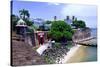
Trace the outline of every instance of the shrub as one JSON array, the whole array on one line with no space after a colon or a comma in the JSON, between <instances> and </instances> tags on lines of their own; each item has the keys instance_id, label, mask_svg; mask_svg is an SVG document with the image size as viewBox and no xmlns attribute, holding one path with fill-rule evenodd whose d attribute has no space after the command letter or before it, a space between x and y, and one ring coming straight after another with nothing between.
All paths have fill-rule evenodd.
<instances>
[{"instance_id":1,"label":"shrub","mask_svg":"<svg viewBox=\"0 0 100 67\"><path fill-rule=\"evenodd\" d=\"M29 19L24 19L24 20L26 23L26 25L31 26L33 25L32 21L28 20Z\"/></svg>"},{"instance_id":2,"label":"shrub","mask_svg":"<svg viewBox=\"0 0 100 67\"><path fill-rule=\"evenodd\" d=\"M72 29L70 26L71 25L69 25L63 21L54 21L52 24L49 34L50 36L51 34L51 36L55 41L59 41L59 42L63 39L61 38L65 39L63 38L70 40L72 39L73 30Z\"/></svg>"},{"instance_id":3,"label":"shrub","mask_svg":"<svg viewBox=\"0 0 100 67\"><path fill-rule=\"evenodd\" d=\"M85 22L81 20L76 20L78 21L73 21L73 24L71 24L77 28L85 28L86 26Z\"/></svg>"}]
</instances>

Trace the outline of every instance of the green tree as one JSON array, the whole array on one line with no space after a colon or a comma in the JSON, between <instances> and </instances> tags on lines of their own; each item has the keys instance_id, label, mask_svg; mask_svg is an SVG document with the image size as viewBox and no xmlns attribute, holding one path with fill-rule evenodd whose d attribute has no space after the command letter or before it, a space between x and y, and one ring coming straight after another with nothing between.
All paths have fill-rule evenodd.
<instances>
[{"instance_id":1,"label":"green tree","mask_svg":"<svg viewBox=\"0 0 100 67\"><path fill-rule=\"evenodd\" d=\"M53 22L48 20L44 23L47 24L51 24Z\"/></svg>"},{"instance_id":2,"label":"green tree","mask_svg":"<svg viewBox=\"0 0 100 67\"><path fill-rule=\"evenodd\" d=\"M24 19L24 20L26 23L26 25L31 26L33 25L33 22L32 21L28 19Z\"/></svg>"},{"instance_id":3,"label":"green tree","mask_svg":"<svg viewBox=\"0 0 100 67\"><path fill-rule=\"evenodd\" d=\"M73 31L71 27L69 26L71 25L69 25L63 21L54 21L52 24L49 35L55 40L58 41L62 41L62 39L64 39L71 40L72 38Z\"/></svg>"},{"instance_id":4,"label":"green tree","mask_svg":"<svg viewBox=\"0 0 100 67\"><path fill-rule=\"evenodd\" d=\"M17 22L19 19L19 17L13 14L11 16L11 26L13 31L17 30L16 29L15 27L16 27Z\"/></svg>"},{"instance_id":5,"label":"green tree","mask_svg":"<svg viewBox=\"0 0 100 67\"><path fill-rule=\"evenodd\" d=\"M79 25L79 28L85 28L86 26L85 22L81 20L78 21Z\"/></svg>"},{"instance_id":6,"label":"green tree","mask_svg":"<svg viewBox=\"0 0 100 67\"><path fill-rule=\"evenodd\" d=\"M20 10L19 9L20 17L23 19L28 19L30 16L29 11L24 9ZM23 17L22 18L22 16L23 16Z\"/></svg>"},{"instance_id":7,"label":"green tree","mask_svg":"<svg viewBox=\"0 0 100 67\"><path fill-rule=\"evenodd\" d=\"M81 20L77 20L73 21L73 24L71 24L77 28L85 28L86 26L85 22Z\"/></svg>"},{"instance_id":8,"label":"green tree","mask_svg":"<svg viewBox=\"0 0 100 67\"><path fill-rule=\"evenodd\" d=\"M28 10L22 9L23 10L19 10L20 16L26 23L29 27L30 26L33 24L32 21L29 20L30 15ZM22 18L22 16L23 16L23 17Z\"/></svg>"}]
</instances>

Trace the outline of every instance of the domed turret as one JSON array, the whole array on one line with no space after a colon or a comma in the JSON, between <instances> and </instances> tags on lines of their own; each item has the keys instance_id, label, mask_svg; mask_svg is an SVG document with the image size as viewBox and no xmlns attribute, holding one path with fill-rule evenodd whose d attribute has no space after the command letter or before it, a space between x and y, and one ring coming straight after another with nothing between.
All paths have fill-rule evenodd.
<instances>
[{"instance_id":1,"label":"domed turret","mask_svg":"<svg viewBox=\"0 0 100 67\"><path fill-rule=\"evenodd\" d=\"M16 28L16 32L18 35L22 35L23 38L25 38L26 34L27 26L25 22L25 20L24 22L21 18L17 23Z\"/></svg>"},{"instance_id":2,"label":"domed turret","mask_svg":"<svg viewBox=\"0 0 100 67\"><path fill-rule=\"evenodd\" d=\"M25 20L24 22L21 18L17 23L16 27L17 26L27 27L25 26L27 26Z\"/></svg>"}]
</instances>

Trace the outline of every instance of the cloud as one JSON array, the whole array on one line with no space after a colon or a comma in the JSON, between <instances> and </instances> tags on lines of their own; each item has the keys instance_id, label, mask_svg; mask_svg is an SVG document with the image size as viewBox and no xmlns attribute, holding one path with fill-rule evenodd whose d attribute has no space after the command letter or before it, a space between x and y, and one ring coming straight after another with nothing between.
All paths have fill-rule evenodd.
<instances>
[{"instance_id":1,"label":"cloud","mask_svg":"<svg viewBox=\"0 0 100 67\"><path fill-rule=\"evenodd\" d=\"M49 2L48 5L60 5L60 3L53 2Z\"/></svg>"},{"instance_id":2,"label":"cloud","mask_svg":"<svg viewBox=\"0 0 100 67\"><path fill-rule=\"evenodd\" d=\"M62 8L61 13L63 16L69 15L73 16L71 15L80 16L96 16L97 14L96 15L97 11L96 13L97 9L96 11L96 6L92 6L82 5L74 5L70 4L72 5L66 5Z\"/></svg>"},{"instance_id":3,"label":"cloud","mask_svg":"<svg viewBox=\"0 0 100 67\"><path fill-rule=\"evenodd\" d=\"M68 4L64 6L61 11L62 16L65 17L68 15L70 16L74 16L73 15L77 17L78 20L84 20L85 21L87 26L90 27L97 27L97 7L96 6L84 5L78 5Z\"/></svg>"}]
</instances>

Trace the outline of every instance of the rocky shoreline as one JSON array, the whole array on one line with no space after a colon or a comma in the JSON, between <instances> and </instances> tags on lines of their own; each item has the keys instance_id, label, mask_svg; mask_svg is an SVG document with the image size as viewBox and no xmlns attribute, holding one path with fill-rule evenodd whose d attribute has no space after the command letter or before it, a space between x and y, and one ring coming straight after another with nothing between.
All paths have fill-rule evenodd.
<instances>
[{"instance_id":1,"label":"rocky shoreline","mask_svg":"<svg viewBox=\"0 0 100 67\"><path fill-rule=\"evenodd\" d=\"M44 57L48 64L61 64L62 62L61 61L64 57L64 56L68 54L66 53L70 50L66 47L68 46L62 45L57 45L52 48L45 50L42 55Z\"/></svg>"}]
</instances>

